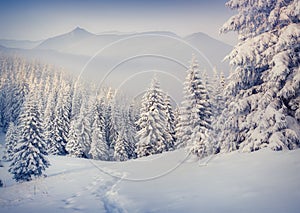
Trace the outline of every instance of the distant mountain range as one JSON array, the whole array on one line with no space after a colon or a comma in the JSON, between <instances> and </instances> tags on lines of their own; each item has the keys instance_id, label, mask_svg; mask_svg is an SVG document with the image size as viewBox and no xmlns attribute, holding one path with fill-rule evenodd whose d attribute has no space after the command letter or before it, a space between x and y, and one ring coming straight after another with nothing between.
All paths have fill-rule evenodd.
<instances>
[{"instance_id":1,"label":"distant mountain range","mask_svg":"<svg viewBox=\"0 0 300 213\"><path fill-rule=\"evenodd\" d=\"M70 32L40 41L0 40L0 51L14 54L18 54L31 59L34 58L46 63L50 63L64 68L76 74L82 73L86 77L91 77L94 79L100 79L110 73L105 80L113 82L118 86L125 79L129 78L129 76L138 75L142 72L147 72L151 70L158 70L168 76L173 78L184 79L185 71L192 56L192 53L196 55L201 69L211 73L213 67L228 74L229 70L228 62L222 62L223 58L231 51L232 47L203 33L196 33L182 38L172 32L164 31L159 31L136 33L130 33L108 32L97 35L89 32L84 29L78 27ZM117 79L122 79L122 81L115 81Z\"/></svg>"},{"instance_id":2,"label":"distant mountain range","mask_svg":"<svg viewBox=\"0 0 300 213\"><path fill-rule=\"evenodd\" d=\"M15 48L28 49L32 49L36 47L41 43L43 42L43 40L39 41L20 40L14 40L4 39L0 39L0 45L5 47L8 48Z\"/></svg>"},{"instance_id":3,"label":"distant mountain range","mask_svg":"<svg viewBox=\"0 0 300 213\"><path fill-rule=\"evenodd\" d=\"M40 41L16 40L0 40L0 45L9 48L25 49L50 50L76 55L93 56L98 50L111 43L127 37L133 37L138 36L142 37L145 35L161 35L161 38L173 37L187 42L201 51L211 61L213 66L226 71L228 67L227 63L221 63L222 59L229 53L232 48L231 46L215 39L203 33L197 33L181 38L172 32L162 31L135 33L127 33L109 32L97 35L89 32L84 29L78 27L70 32ZM144 43L145 48L157 49L168 48L167 46L158 41L157 45L154 43ZM135 40L130 42L135 43Z\"/></svg>"}]
</instances>

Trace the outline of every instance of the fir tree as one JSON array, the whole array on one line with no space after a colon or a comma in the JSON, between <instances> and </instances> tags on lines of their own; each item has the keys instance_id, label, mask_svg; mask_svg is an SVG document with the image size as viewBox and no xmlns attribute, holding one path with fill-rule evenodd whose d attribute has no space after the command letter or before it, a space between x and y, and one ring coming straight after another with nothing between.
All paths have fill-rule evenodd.
<instances>
[{"instance_id":1,"label":"fir tree","mask_svg":"<svg viewBox=\"0 0 300 213\"><path fill-rule=\"evenodd\" d=\"M7 161L11 161L13 159L14 149L16 146L18 141L18 137L19 135L16 127L13 122L11 122L8 127L6 134L5 141L5 156L4 154L3 159Z\"/></svg>"},{"instance_id":2,"label":"fir tree","mask_svg":"<svg viewBox=\"0 0 300 213\"><path fill-rule=\"evenodd\" d=\"M7 129L9 122L13 122L17 125L18 124L18 120L22 106L23 106L25 99L25 98L29 91L29 86L27 82L23 79L19 79L19 81L22 81L23 80L23 82L18 82L12 87L9 95L9 99L7 103L4 116L5 116L6 123L4 124L4 128Z\"/></svg>"},{"instance_id":3,"label":"fir tree","mask_svg":"<svg viewBox=\"0 0 300 213\"><path fill-rule=\"evenodd\" d=\"M104 111L105 109L104 102L102 99L99 101L95 101L92 109L93 121L92 125L91 146L89 153L92 158L98 160L109 160L109 155L108 151L109 151L105 138L105 122Z\"/></svg>"},{"instance_id":4,"label":"fir tree","mask_svg":"<svg viewBox=\"0 0 300 213\"><path fill-rule=\"evenodd\" d=\"M107 145L109 149L109 153L110 159L113 159L114 151L114 147L117 137L117 131L115 125L115 114L116 114L115 110L117 110L114 105L114 103L115 99L113 90L110 87L109 89L106 93L105 104L105 138Z\"/></svg>"},{"instance_id":5,"label":"fir tree","mask_svg":"<svg viewBox=\"0 0 300 213\"><path fill-rule=\"evenodd\" d=\"M299 27L299 2L296 0L282 1L278 0L272 1L261 1L257 0L251 1L239 1L231 0L226 5L232 9L236 9L238 13L229 19L224 25L221 32L236 31L239 35L239 43L229 55L230 64L236 67L235 71L231 74L227 88L228 109L223 111L220 126L223 127L220 139L220 148L222 152L228 152L238 149L248 152L257 150L268 146L271 150L294 149L300 147L300 136L298 132L300 128L299 117L300 84L299 83L300 76L299 67L300 32Z\"/></svg>"},{"instance_id":6,"label":"fir tree","mask_svg":"<svg viewBox=\"0 0 300 213\"><path fill-rule=\"evenodd\" d=\"M21 114L18 128L20 132L19 140L17 145L14 149L14 153L12 162L10 166L9 171L13 174L13 178L17 181L28 181L32 180L35 176L42 176L43 172L50 164L47 158L46 145L42 139L41 135L42 131L42 124L36 101L32 94L29 94L24 104Z\"/></svg>"},{"instance_id":7,"label":"fir tree","mask_svg":"<svg viewBox=\"0 0 300 213\"><path fill-rule=\"evenodd\" d=\"M72 123L71 124L71 128L68 141L66 146L68 153L72 156L78 157L89 158L89 154L91 143L91 132L90 115L88 111L88 108L87 101L83 101L83 103L81 106L80 113L78 117L74 118Z\"/></svg>"},{"instance_id":8,"label":"fir tree","mask_svg":"<svg viewBox=\"0 0 300 213\"><path fill-rule=\"evenodd\" d=\"M57 103L57 90L56 86L58 83L58 81L55 76L53 80L52 87L52 88L49 92L47 99L46 106L43 116L43 120L44 134L43 136L45 141L47 145L47 150L49 154L57 154L61 151L58 150L61 150L59 144L57 144L55 138L55 133L58 132L54 129L57 129L57 119L55 111Z\"/></svg>"},{"instance_id":9,"label":"fir tree","mask_svg":"<svg viewBox=\"0 0 300 213\"><path fill-rule=\"evenodd\" d=\"M175 140L175 118L172 107L171 103L171 99L169 95L167 94L166 93L164 100L165 105L166 125L167 134L166 134L165 138L167 141L167 146L168 144L167 150L171 150L174 148Z\"/></svg>"},{"instance_id":10,"label":"fir tree","mask_svg":"<svg viewBox=\"0 0 300 213\"><path fill-rule=\"evenodd\" d=\"M199 155L198 153L203 153L197 150L201 144L205 144L206 148L205 155L210 154L211 150L211 146L209 143L207 135L209 135L209 131L211 130L211 106L208 94L205 85L202 80L200 75L199 66L194 56L191 62L190 67L187 71L187 76L184 85L184 99L181 107L179 111L179 115L178 122L176 128L177 148L184 147L190 147L193 153L197 154L203 158L204 154Z\"/></svg>"},{"instance_id":11,"label":"fir tree","mask_svg":"<svg viewBox=\"0 0 300 213\"><path fill-rule=\"evenodd\" d=\"M79 139L78 134L78 130L76 124L76 120L72 122L71 122L69 134L68 141L66 145L66 150L72 158L73 157L84 158L85 156L84 151L85 153L85 147L84 147Z\"/></svg>"},{"instance_id":12,"label":"fir tree","mask_svg":"<svg viewBox=\"0 0 300 213\"><path fill-rule=\"evenodd\" d=\"M52 129L53 133L52 137L50 140L50 146L49 151L51 154L64 155L66 154L66 150L65 148L67 141L70 127L71 109L71 104L70 87L65 82L61 82L60 85L61 85L61 89L59 91L58 98L54 113L54 118L53 122L51 122L53 125L51 129Z\"/></svg>"},{"instance_id":13,"label":"fir tree","mask_svg":"<svg viewBox=\"0 0 300 213\"><path fill-rule=\"evenodd\" d=\"M114 149L114 159L117 161L125 161L129 159L128 153L129 153L130 146L128 141L125 140L124 133L124 128L118 135Z\"/></svg>"},{"instance_id":14,"label":"fir tree","mask_svg":"<svg viewBox=\"0 0 300 213\"><path fill-rule=\"evenodd\" d=\"M140 118L137 123L141 129L137 132L137 137L136 152L138 157L146 156L159 153L168 150L169 145L169 141L165 138L168 133L166 127L166 119L164 97L159 85L158 81L154 78L149 89L145 94L142 99L142 106L140 114L141 114Z\"/></svg>"},{"instance_id":15,"label":"fir tree","mask_svg":"<svg viewBox=\"0 0 300 213\"><path fill-rule=\"evenodd\" d=\"M136 136L138 128L137 127L136 123L138 119L138 117L136 113L136 106L131 103L129 107L128 112L126 115L125 124L127 124L125 131L126 137L126 139L129 143L128 155L130 159L132 158L136 158L135 147L135 146L137 142L135 135Z\"/></svg>"}]
</instances>

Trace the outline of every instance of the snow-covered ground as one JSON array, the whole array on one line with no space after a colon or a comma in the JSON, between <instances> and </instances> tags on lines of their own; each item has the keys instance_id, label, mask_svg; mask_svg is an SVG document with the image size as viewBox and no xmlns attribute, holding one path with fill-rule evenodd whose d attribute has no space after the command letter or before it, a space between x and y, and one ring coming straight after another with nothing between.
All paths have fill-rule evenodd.
<instances>
[{"instance_id":1,"label":"snow-covered ground","mask_svg":"<svg viewBox=\"0 0 300 213\"><path fill-rule=\"evenodd\" d=\"M4 162L4 167L0 168L0 177L6 186L0 189L0 212L44 212L98 212L202 212L235 212L239 213L248 212L279 212L292 213L300 212L300 150L291 151L275 152L268 150L263 150L253 153L241 153L235 152L204 159L200 162L192 158L187 158L184 150L176 151L125 162L106 162L58 156L50 156L51 167L46 171L47 177L24 183L15 184L7 170L8 164Z\"/></svg>"}]
</instances>

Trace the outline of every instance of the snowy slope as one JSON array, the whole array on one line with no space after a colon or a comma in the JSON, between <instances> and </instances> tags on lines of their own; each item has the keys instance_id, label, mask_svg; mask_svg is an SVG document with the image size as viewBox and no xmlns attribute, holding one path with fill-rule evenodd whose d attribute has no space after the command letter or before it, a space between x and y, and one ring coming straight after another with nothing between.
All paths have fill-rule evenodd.
<instances>
[{"instance_id":1,"label":"snowy slope","mask_svg":"<svg viewBox=\"0 0 300 213\"><path fill-rule=\"evenodd\" d=\"M239 212L279 212L294 213L299 212L300 206L299 200L300 196L300 150L285 152L273 152L269 150L263 150L253 153L240 153L236 152L224 155L219 155L211 159L205 159L200 162L190 158L186 159L186 153L182 150L120 163L116 162L105 162L54 156L50 156L51 166L47 171L48 177L29 182L18 184L12 181L10 176L6 171L8 165L6 163L4 168L0 168L0 176L6 186L0 189L0 212L117 212Z\"/></svg>"}]
</instances>

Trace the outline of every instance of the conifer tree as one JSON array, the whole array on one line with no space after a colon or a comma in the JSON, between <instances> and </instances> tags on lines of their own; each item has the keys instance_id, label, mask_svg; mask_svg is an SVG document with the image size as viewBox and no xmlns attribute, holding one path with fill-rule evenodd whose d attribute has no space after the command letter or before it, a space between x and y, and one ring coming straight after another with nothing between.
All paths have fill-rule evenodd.
<instances>
[{"instance_id":1,"label":"conifer tree","mask_svg":"<svg viewBox=\"0 0 300 213\"><path fill-rule=\"evenodd\" d=\"M20 135L17 146L14 149L14 153L12 162L10 166L9 171L13 174L13 178L17 181L30 181L35 177L42 176L43 172L50 164L46 156L47 155L46 146L45 142L42 139L42 124L40 116L40 112L38 110L36 96L35 98L31 92L27 97L21 112L18 128L20 132Z\"/></svg>"},{"instance_id":2,"label":"conifer tree","mask_svg":"<svg viewBox=\"0 0 300 213\"><path fill-rule=\"evenodd\" d=\"M11 122L8 127L6 134L5 141L5 156L4 154L3 159L7 161L11 161L13 158L14 153L14 149L16 146L18 141L18 137L19 137L18 131L16 127L13 122Z\"/></svg>"},{"instance_id":3,"label":"conifer tree","mask_svg":"<svg viewBox=\"0 0 300 213\"><path fill-rule=\"evenodd\" d=\"M166 127L166 119L164 97L163 93L160 88L158 82L156 78L154 78L151 83L150 87L143 97L142 100L142 107L140 113L140 118L137 123L141 129L137 132L137 137L136 152L138 157L146 156L154 154L160 153L167 150L169 146L166 136L168 133Z\"/></svg>"},{"instance_id":4,"label":"conifer tree","mask_svg":"<svg viewBox=\"0 0 300 213\"><path fill-rule=\"evenodd\" d=\"M167 93L164 98L166 121L166 129L167 133L165 137L165 138L167 141L167 146L168 144L167 150L171 150L174 148L175 140L175 118L171 103L171 99L169 95Z\"/></svg>"},{"instance_id":5,"label":"conifer tree","mask_svg":"<svg viewBox=\"0 0 300 213\"><path fill-rule=\"evenodd\" d=\"M222 112L221 121L222 133L220 139L220 148L222 152L228 152L238 149L248 152L258 150L265 147L269 147L273 150L294 149L300 147L300 138L299 131L300 127L299 118L300 106L299 108L300 92L299 51L300 47L299 12L299 2L295 0L282 1L278 0L270 1L259 1L261 0L248 1L244 0L240 1L230 0L226 5L230 8L238 11L238 13L229 19L224 25L220 32L236 31L239 36L239 42L228 56L231 65L236 68L230 77L226 92L227 90L228 108Z\"/></svg>"},{"instance_id":6,"label":"conifer tree","mask_svg":"<svg viewBox=\"0 0 300 213\"><path fill-rule=\"evenodd\" d=\"M71 109L71 100L70 87L66 83L61 80L60 87L61 85L61 87L57 95L58 98L56 106L53 113L53 117L54 115L53 121L48 121L51 122L53 126L50 128L53 132L52 137L54 138L50 138L51 143L50 146L49 151L51 154L64 155L66 154L66 145L68 137L70 127Z\"/></svg>"},{"instance_id":7,"label":"conifer tree","mask_svg":"<svg viewBox=\"0 0 300 213\"><path fill-rule=\"evenodd\" d=\"M98 100L95 100L92 108L93 122L92 122L91 143L91 148L89 152L89 154L93 159L100 160L109 160L109 151L105 138L105 108L103 99Z\"/></svg>"},{"instance_id":8,"label":"conifer tree","mask_svg":"<svg viewBox=\"0 0 300 213\"><path fill-rule=\"evenodd\" d=\"M91 143L91 127L89 110L88 106L87 101L83 101L83 104L81 105L80 114L79 113L77 120L76 118L75 126L77 133L78 140L81 145L79 146L83 147L83 151L84 155L85 158L89 158L89 154Z\"/></svg>"},{"instance_id":9,"label":"conifer tree","mask_svg":"<svg viewBox=\"0 0 300 213\"><path fill-rule=\"evenodd\" d=\"M205 144L206 148L205 156L208 155L211 149L210 146L207 135L211 128L211 106L207 90L201 78L199 67L195 57L193 56L190 67L187 71L187 76L184 83L184 99L181 107L179 110L179 115L178 122L176 128L177 148L186 147L190 147L193 153L198 154L198 150L199 144ZM200 157L202 157L203 155L202 153Z\"/></svg>"},{"instance_id":10,"label":"conifer tree","mask_svg":"<svg viewBox=\"0 0 300 213\"><path fill-rule=\"evenodd\" d=\"M122 129L122 130L118 135L118 137L115 144L114 151L114 159L117 161L125 161L129 159L129 155L128 155L130 147L130 146L129 142L125 139L124 133L124 129Z\"/></svg>"},{"instance_id":11,"label":"conifer tree","mask_svg":"<svg viewBox=\"0 0 300 213\"><path fill-rule=\"evenodd\" d=\"M75 120L71 122L69 134L68 141L66 145L66 150L71 157L73 157L84 158L85 156L84 151L86 150L79 139L78 134L78 130L76 124L76 120Z\"/></svg>"}]
</instances>

